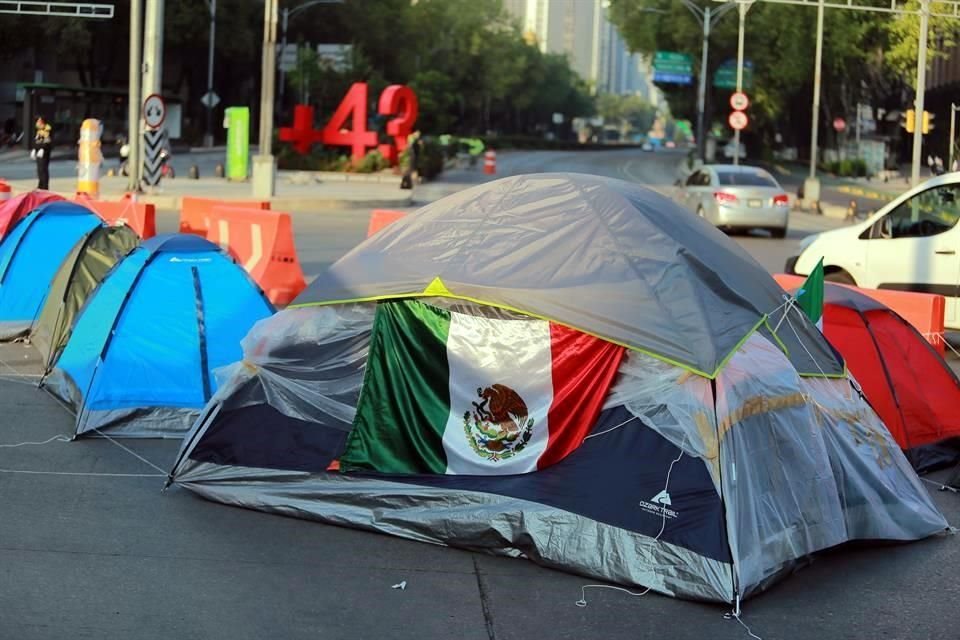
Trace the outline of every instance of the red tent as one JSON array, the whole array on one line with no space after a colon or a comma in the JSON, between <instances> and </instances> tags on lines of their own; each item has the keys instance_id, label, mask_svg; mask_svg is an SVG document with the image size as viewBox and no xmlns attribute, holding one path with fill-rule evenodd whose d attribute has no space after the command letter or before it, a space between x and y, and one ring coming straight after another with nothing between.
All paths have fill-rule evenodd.
<instances>
[{"instance_id":1,"label":"red tent","mask_svg":"<svg viewBox=\"0 0 960 640\"><path fill-rule=\"evenodd\" d=\"M960 381L943 359L915 328L891 309L850 287L825 283L823 324L824 334L844 358L850 371L861 386L865 396L918 471L929 470L952 463L960 456L960 447L944 441L960 437ZM777 277L782 286L793 283Z\"/></svg>"},{"instance_id":2,"label":"red tent","mask_svg":"<svg viewBox=\"0 0 960 640\"><path fill-rule=\"evenodd\" d=\"M46 202L57 200L63 200L63 198L55 193L47 191L35 190L15 197L0 204L0 241L4 238L8 231L21 219Z\"/></svg>"}]
</instances>

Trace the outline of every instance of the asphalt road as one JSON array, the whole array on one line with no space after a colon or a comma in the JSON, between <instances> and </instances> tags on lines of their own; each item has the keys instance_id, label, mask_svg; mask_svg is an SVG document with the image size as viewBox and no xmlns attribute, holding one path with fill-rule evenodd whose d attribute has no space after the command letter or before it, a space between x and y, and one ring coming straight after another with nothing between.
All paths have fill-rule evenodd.
<instances>
[{"instance_id":1,"label":"asphalt road","mask_svg":"<svg viewBox=\"0 0 960 640\"><path fill-rule=\"evenodd\" d=\"M9 447L71 433L71 417L22 375L35 370L35 351L22 345L0 345L0 431L0 639L167 639L173 637L240 640L320 638L529 640L533 638L610 639L748 639L739 623L722 618L728 608L653 595L637 597L610 590L588 590L586 608L574 606L588 580L515 559L491 557L210 503L177 488L161 494L162 477L179 448L173 441L123 442L139 459L110 441L88 440ZM959 637L960 541L953 535L912 544L845 548L818 555L813 564L744 605L744 621L763 639L953 639ZM617 176L668 190L677 155L619 152L502 154L501 173L547 170L578 170ZM368 211L294 212L298 249L307 275L314 275L364 236ZM742 236L735 239L767 267L778 270L801 236L830 221L796 213L787 240ZM960 523L960 496L931 488L931 494L952 524ZM464 185L442 182L419 189L417 199L426 201ZM160 215L160 230L176 227L174 214ZM405 590L391 588L406 580Z\"/></svg>"}]
</instances>

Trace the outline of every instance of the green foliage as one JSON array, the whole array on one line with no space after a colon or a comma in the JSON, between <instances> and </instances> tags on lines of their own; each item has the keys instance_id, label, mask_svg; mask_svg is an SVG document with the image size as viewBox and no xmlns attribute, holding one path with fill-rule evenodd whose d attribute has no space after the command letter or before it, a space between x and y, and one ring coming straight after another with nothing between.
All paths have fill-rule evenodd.
<instances>
[{"instance_id":1,"label":"green foliage","mask_svg":"<svg viewBox=\"0 0 960 640\"><path fill-rule=\"evenodd\" d=\"M603 117L606 124L617 126L623 135L638 134L646 134L653 126L657 113L656 108L643 98L638 96L603 94L597 98L597 114Z\"/></svg>"},{"instance_id":2,"label":"green foliage","mask_svg":"<svg viewBox=\"0 0 960 640\"><path fill-rule=\"evenodd\" d=\"M417 92L420 109L417 127L429 135L441 132L484 133L494 130L512 133L543 133L556 111L563 114L567 123L574 117L593 114L593 101L586 83L573 71L567 57L544 53L523 39L520 29L503 7L501 0L379 0L375 1L347 0L343 5L326 11L335 20L309 25L302 22L290 33L309 42L337 42L348 36L353 52L350 68L343 72L327 71L312 87L309 101L317 107L318 119L328 118L352 81L369 82L372 118L376 97L387 84L407 84Z\"/></svg>"},{"instance_id":3,"label":"green foliage","mask_svg":"<svg viewBox=\"0 0 960 640\"><path fill-rule=\"evenodd\" d=\"M421 177L426 180L432 179L439 175L443 171L445 158L444 155L444 149L437 140L430 138L424 140L418 160L418 171Z\"/></svg>"},{"instance_id":4,"label":"green foliage","mask_svg":"<svg viewBox=\"0 0 960 640\"><path fill-rule=\"evenodd\" d=\"M349 157L334 149L327 149L315 145L309 154L302 155L287 144L275 145L278 167L282 170L313 171L347 171L352 165Z\"/></svg>"},{"instance_id":5,"label":"green foliage","mask_svg":"<svg viewBox=\"0 0 960 640\"><path fill-rule=\"evenodd\" d=\"M310 92L321 87L328 72L320 63L319 56L314 48L300 45L297 49L297 65L286 76L287 81L297 98L298 102L309 103Z\"/></svg>"},{"instance_id":6,"label":"green foliage","mask_svg":"<svg viewBox=\"0 0 960 640\"><path fill-rule=\"evenodd\" d=\"M352 168L353 171L359 173L372 173L381 171L385 169L389 168L389 163L385 157L378 150L374 150L367 153L361 161L355 164Z\"/></svg>"},{"instance_id":7,"label":"green foliage","mask_svg":"<svg viewBox=\"0 0 960 640\"><path fill-rule=\"evenodd\" d=\"M908 86L914 87L916 77L917 57L919 48L920 18L917 14L904 14L892 20L888 28L889 44L884 54L885 61L893 71L902 74ZM929 17L929 24L927 56L928 63L937 58L945 57L947 52L955 46L960 35L960 26L956 20L942 17ZM931 4L931 10L942 11L952 11L952 6L934 0ZM908 8L916 8L919 3L915 0L907 3Z\"/></svg>"},{"instance_id":8,"label":"green foliage","mask_svg":"<svg viewBox=\"0 0 960 640\"><path fill-rule=\"evenodd\" d=\"M840 177L867 177L867 169L866 162L859 158L853 158L834 161L822 164L821 169Z\"/></svg>"},{"instance_id":9,"label":"green foliage","mask_svg":"<svg viewBox=\"0 0 960 640\"><path fill-rule=\"evenodd\" d=\"M901 109L916 75L916 56L919 18L915 15L892 16L880 12L826 9L825 17L820 121L826 131L834 116L852 117L858 101L889 109ZM785 144L806 144L809 140L817 10L810 7L756 2L746 16L745 55L754 63L754 88L749 91L751 123L745 135L764 141L763 147L770 147L775 131L785 135ZM686 5L675 0L611 0L610 16L631 48L650 56L659 50L687 53L699 62L703 30ZM715 24L711 32L708 69L707 115L726 129L727 101L731 90L712 88L712 78L719 64L736 58L738 34L737 9L730 9ZM958 21L944 18L930 18L929 59L953 48L957 38ZM690 86L662 85L675 116L696 119L696 90ZM715 14L725 6L709 0L694 0L702 8L709 8ZM917 8L917 0L910 0L907 8ZM699 76L699 65L695 64L694 75Z\"/></svg>"}]
</instances>

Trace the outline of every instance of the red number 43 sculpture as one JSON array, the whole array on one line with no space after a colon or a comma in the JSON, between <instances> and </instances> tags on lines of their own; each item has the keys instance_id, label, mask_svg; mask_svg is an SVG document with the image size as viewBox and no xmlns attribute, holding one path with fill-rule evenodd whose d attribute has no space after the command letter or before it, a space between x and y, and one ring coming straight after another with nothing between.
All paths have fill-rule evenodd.
<instances>
[{"instance_id":1,"label":"red number 43 sculpture","mask_svg":"<svg viewBox=\"0 0 960 640\"><path fill-rule=\"evenodd\" d=\"M324 128L320 131L313 128L314 110L311 106L295 105L293 126L279 128L279 140L290 142L299 153L307 154L313 144L319 142L326 145L351 147L352 158L357 161L363 158L369 148L378 147L381 152L393 165L397 162L399 154L406 148L408 135L412 132L418 113L418 101L412 89L403 85L390 85L381 93L378 103L378 114L394 117L387 122L386 133L395 140L391 143L379 144L376 132L367 130L368 87L366 83L354 83Z\"/></svg>"}]
</instances>

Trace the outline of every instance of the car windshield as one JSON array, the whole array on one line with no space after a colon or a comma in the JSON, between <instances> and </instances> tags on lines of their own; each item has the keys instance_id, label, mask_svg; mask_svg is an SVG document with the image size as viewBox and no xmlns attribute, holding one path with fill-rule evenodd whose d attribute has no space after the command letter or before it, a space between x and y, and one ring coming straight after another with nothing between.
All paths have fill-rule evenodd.
<instances>
[{"instance_id":1,"label":"car windshield","mask_svg":"<svg viewBox=\"0 0 960 640\"><path fill-rule=\"evenodd\" d=\"M723 186L752 186L769 187L778 188L777 184L770 176L757 172L730 172L718 171L717 173L719 184Z\"/></svg>"}]
</instances>

